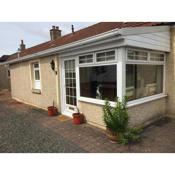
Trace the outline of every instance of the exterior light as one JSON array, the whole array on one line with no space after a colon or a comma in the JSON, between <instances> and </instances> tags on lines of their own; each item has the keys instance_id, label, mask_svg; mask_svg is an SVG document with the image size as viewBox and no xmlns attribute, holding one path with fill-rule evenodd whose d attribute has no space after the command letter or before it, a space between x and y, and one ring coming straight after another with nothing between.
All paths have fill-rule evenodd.
<instances>
[{"instance_id":1,"label":"exterior light","mask_svg":"<svg viewBox=\"0 0 175 175\"><path fill-rule=\"evenodd\" d=\"M55 71L55 63L53 59L50 63L51 68L55 73L56 75L57 73L57 71Z\"/></svg>"},{"instance_id":2,"label":"exterior light","mask_svg":"<svg viewBox=\"0 0 175 175\"><path fill-rule=\"evenodd\" d=\"M55 63L53 59L50 63L51 67L52 70L55 71Z\"/></svg>"}]
</instances>

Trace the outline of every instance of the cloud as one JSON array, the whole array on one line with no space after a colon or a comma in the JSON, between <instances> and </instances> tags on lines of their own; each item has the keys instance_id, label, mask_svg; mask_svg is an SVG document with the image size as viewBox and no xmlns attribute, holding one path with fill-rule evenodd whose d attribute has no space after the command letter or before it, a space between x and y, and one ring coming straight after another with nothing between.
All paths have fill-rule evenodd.
<instances>
[{"instance_id":1,"label":"cloud","mask_svg":"<svg viewBox=\"0 0 175 175\"><path fill-rule=\"evenodd\" d=\"M4 23L6 22L0 22L0 56L4 55L5 54L11 54L17 51L18 48L20 43L20 40L23 39L26 45L26 47L30 47L41 43L50 40L50 35L49 30L51 29L52 25L59 26L59 27L62 31L62 36L71 32L71 26L73 23L74 27L75 31L76 31L85 27L94 24L91 22L84 22L86 23L80 22L10 22Z\"/></svg>"}]
</instances>

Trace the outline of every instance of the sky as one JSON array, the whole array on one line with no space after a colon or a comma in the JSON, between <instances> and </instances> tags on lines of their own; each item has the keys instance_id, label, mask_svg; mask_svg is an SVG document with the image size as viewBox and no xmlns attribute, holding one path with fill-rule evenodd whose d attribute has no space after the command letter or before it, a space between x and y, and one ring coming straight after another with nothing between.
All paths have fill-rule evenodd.
<instances>
[{"instance_id":1,"label":"sky","mask_svg":"<svg viewBox=\"0 0 175 175\"><path fill-rule=\"evenodd\" d=\"M74 27L75 32L76 31L78 30L94 24L94 22L0 22L0 56L5 55L12 54L16 52L18 50L20 42L23 39L27 49L28 48L47 41L50 40L50 35L49 31L52 27L53 25L55 26L59 26L60 30L62 30L62 36L71 32L71 26L73 23Z\"/></svg>"}]
</instances>

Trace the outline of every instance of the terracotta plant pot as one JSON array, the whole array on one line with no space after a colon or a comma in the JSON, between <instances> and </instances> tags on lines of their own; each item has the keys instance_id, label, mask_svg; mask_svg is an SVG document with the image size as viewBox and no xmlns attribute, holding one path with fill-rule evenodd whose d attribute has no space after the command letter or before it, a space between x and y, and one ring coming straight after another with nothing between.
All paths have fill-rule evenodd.
<instances>
[{"instance_id":1,"label":"terracotta plant pot","mask_svg":"<svg viewBox=\"0 0 175 175\"><path fill-rule=\"evenodd\" d=\"M49 106L48 109L48 116L54 116L58 115L58 111L56 107L52 106Z\"/></svg>"},{"instance_id":2,"label":"terracotta plant pot","mask_svg":"<svg viewBox=\"0 0 175 175\"><path fill-rule=\"evenodd\" d=\"M72 114L73 118L73 123L77 125L84 123L84 115L80 113L74 113Z\"/></svg>"},{"instance_id":3,"label":"terracotta plant pot","mask_svg":"<svg viewBox=\"0 0 175 175\"><path fill-rule=\"evenodd\" d=\"M108 128L106 130L106 134L111 141L115 142L119 141L119 135L115 132Z\"/></svg>"}]
</instances>

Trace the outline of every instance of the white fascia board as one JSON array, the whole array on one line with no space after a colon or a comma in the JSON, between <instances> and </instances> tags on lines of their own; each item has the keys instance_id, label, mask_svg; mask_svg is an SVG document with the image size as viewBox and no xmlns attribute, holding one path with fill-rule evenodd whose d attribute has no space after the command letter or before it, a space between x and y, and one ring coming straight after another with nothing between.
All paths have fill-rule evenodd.
<instances>
[{"instance_id":1,"label":"white fascia board","mask_svg":"<svg viewBox=\"0 0 175 175\"><path fill-rule=\"evenodd\" d=\"M12 60L5 63L3 64L10 64L19 62L29 60L33 58L46 56L47 55L53 54L57 53L62 50L67 49L81 45L86 44L93 42L95 42L99 40L102 40L109 37L113 36L116 37L114 36L119 36L120 34L120 30L116 29L112 30L111 30L107 32L91 37L78 41L68 44L49 49L39 52L22 57L21 57L18 59Z\"/></svg>"},{"instance_id":2,"label":"white fascia board","mask_svg":"<svg viewBox=\"0 0 175 175\"><path fill-rule=\"evenodd\" d=\"M143 34L152 33L161 32L170 31L170 27L168 26L151 26L149 27L133 27L125 28L121 29L121 33L123 36L132 35Z\"/></svg>"},{"instance_id":3,"label":"white fascia board","mask_svg":"<svg viewBox=\"0 0 175 175\"><path fill-rule=\"evenodd\" d=\"M105 40L88 44L86 46L84 45L79 46L74 49L73 47L73 49L65 50L59 52L59 58L63 58L67 57L80 55L90 53L99 51L103 50L112 49L114 48L123 46L124 40L124 38L119 36L119 37L116 38L112 37L114 38L105 39Z\"/></svg>"}]
</instances>

